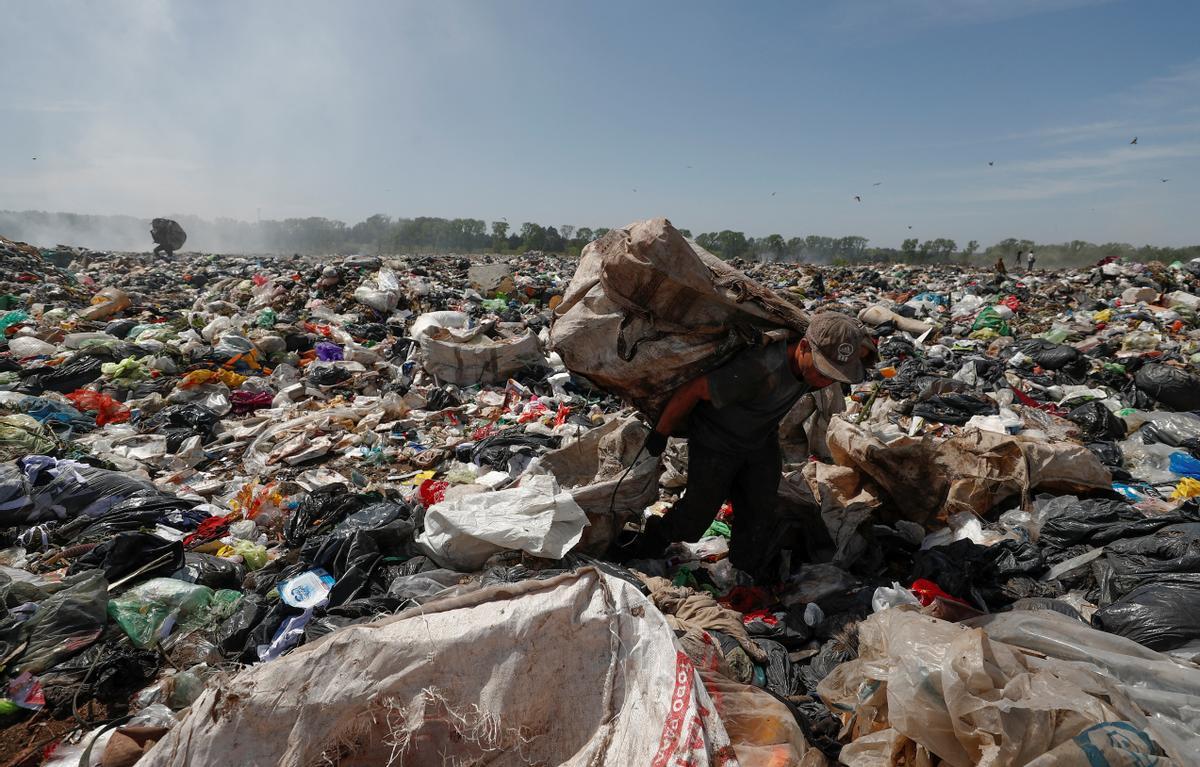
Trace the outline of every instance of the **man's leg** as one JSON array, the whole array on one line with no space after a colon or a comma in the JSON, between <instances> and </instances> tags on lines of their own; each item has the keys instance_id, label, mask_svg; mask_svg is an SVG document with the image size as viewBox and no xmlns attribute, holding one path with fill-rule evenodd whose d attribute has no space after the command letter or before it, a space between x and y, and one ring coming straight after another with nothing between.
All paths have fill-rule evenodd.
<instances>
[{"instance_id":1,"label":"man's leg","mask_svg":"<svg viewBox=\"0 0 1200 767\"><path fill-rule=\"evenodd\" d=\"M730 543L730 560L735 567L757 577L766 575L763 571L776 556L782 533L782 522L776 514L778 488L781 480L782 462L778 443L773 441L768 447L748 454L733 482L732 496L733 504L732 539Z\"/></svg>"},{"instance_id":2,"label":"man's leg","mask_svg":"<svg viewBox=\"0 0 1200 767\"><path fill-rule=\"evenodd\" d=\"M732 483L740 464L740 457L710 450L696 443L689 443L687 483L683 497L660 519L652 518L646 523L647 547L657 547L661 543L658 553L671 542L682 541L694 542L702 536L730 495Z\"/></svg>"}]
</instances>

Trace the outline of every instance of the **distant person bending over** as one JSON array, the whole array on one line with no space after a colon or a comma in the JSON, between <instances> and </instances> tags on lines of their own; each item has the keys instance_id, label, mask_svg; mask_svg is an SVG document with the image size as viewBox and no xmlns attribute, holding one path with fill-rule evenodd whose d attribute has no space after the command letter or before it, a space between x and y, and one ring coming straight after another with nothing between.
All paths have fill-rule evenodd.
<instances>
[{"instance_id":1,"label":"distant person bending over","mask_svg":"<svg viewBox=\"0 0 1200 767\"><path fill-rule=\"evenodd\" d=\"M175 251L181 249L187 238L186 234L182 228L176 221L163 218L154 218L151 224L151 236L156 245L153 251L155 255L165 254L168 258L172 257Z\"/></svg>"},{"instance_id":2,"label":"distant person bending over","mask_svg":"<svg viewBox=\"0 0 1200 767\"><path fill-rule=\"evenodd\" d=\"M663 517L650 517L633 553L635 557L659 557L670 542L699 540L727 499L732 502L734 518L729 558L733 565L759 579L771 576L767 570L780 533L775 511L782 466L778 432L781 421L802 395L838 382L857 383L865 377L863 360L876 352L863 326L856 320L832 311L814 315L804 338L791 344L777 343L744 350L723 366L678 388L671 396L655 428L645 442L650 455L662 455L669 435L686 432L689 442L686 494Z\"/></svg>"}]
</instances>

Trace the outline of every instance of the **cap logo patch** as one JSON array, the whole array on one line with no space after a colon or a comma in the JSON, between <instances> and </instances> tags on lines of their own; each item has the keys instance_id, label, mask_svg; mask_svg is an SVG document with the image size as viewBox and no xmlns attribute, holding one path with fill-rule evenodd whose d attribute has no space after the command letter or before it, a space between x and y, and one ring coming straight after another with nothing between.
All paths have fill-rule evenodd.
<instances>
[{"instance_id":1,"label":"cap logo patch","mask_svg":"<svg viewBox=\"0 0 1200 767\"><path fill-rule=\"evenodd\" d=\"M839 362L844 363L850 359L853 353L853 347L848 343L841 343L837 349L837 358Z\"/></svg>"}]
</instances>

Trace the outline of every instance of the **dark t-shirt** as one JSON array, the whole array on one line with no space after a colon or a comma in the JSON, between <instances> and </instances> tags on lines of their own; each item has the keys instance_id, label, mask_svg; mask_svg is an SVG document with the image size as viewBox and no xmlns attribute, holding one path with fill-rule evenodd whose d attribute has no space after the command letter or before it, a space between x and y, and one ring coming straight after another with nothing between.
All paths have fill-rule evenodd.
<instances>
[{"instance_id":1,"label":"dark t-shirt","mask_svg":"<svg viewBox=\"0 0 1200 767\"><path fill-rule=\"evenodd\" d=\"M811 387L794 376L790 369L786 343L778 342L762 347L751 347L741 352L723 366L708 374L710 401L702 401L692 411L689 429L689 439L697 441L709 449L732 453L761 449L776 440L779 423L799 398L810 391Z\"/></svg>"}]
</instances>

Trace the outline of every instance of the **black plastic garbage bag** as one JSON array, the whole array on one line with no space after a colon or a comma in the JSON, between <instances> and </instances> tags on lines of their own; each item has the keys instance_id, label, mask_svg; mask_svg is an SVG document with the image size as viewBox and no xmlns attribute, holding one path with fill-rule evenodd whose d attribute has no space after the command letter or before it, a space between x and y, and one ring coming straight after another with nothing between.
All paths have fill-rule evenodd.
<instances>
[{"instance_id":1,"label":"black plastic garbage bag","mask_svg":"<svg viewBox=\"0 0 1200 767\"><path fill-rule=\"evenodd\" d=\"M1074 408L1067 416L1068 420L1076 423L1087 437L1094 440L1113 440L1123 438L1126 433L1126 423L1099 401L1092 401Z\"/></svg>"},{"instance_id":2,"label":"black plastic garbage bag","mask_svg":"<svg viewBox=\"0 0 1200 767\"><path fill-rule=\"evenodd\" d=\"M208 407L194 403L185 403L166 407L157 413L143 425L146 429L167 435L167 449L172 452L177 451L185 440L190 436L197 435L201 437L201 443L205 444L212 440L215 427L221 418Z\"/></svg>"},{"instance_id":3,"label":"black plastic garbage bag","mask_svg":"<svg viewBox=\"0 0 1200 767\"><path fill-rule=\"evenodd\" d=\"M155 679L162 660L156 650L144 650L134 647L126 640L123 632L117 629L107 633L102 639L81 653L55 666L40 676L41 682L49 711L56 716L70 716L76 702L82 705L85 701L96 700L108 707L110 716L125 709L135 694Z\"/></svg>"},{"instance_id":4,"label":"black plastic garbage bag","mask_svg":"<svg viewBox=\"0 0 1200 767\"><path fill-rule=\"evenodd\" d=\"M1183 369L1160 363L1153 363L1145 365L1137 371L1134 380L1138 389L1152 397L1161 404L1178 411L1187 411L1200 410L1200 379Z\"/></svg>"},{"instance_id":5,"label":"black plastic garbage bag","mask_svg":"<svg viewBox=\"0 0 1200 767\"><path fill-rule=\"evenodd\" d=\"M251 593L245 593L232 614L218 626L214 634L215 644L225 657L234 657L242 653L252 632L267 615L268 607L258 595Z\"/></svg>"},{"instance_id":6,"label":"black plastic garbage bag","mask_svg":"<svg viewBox=\"0 0 1200 767\"><path fill-rule=\"evenodd\" d=\"M105 356L88 353L80 353L55 367L45 366L29 369L22 372L22 382L18 389L19 391L36 394L49 390L64 393L75 391L100 378L102 365L109 359Z\"/></svg>"},{"instance_id":7,"label":"black plastic garbage bag","mask_svg":"<svg viewBox=\"0 0 1200 767\"><path fill-rule=\"evenodd\" d=\"M1073 347L1061 344L1057 344L1041 339L1030 339L1014 344L1014 348L1033 359L1038 366L1046 370L1059 370L1072 365L1082 358L1081 353Z\"/></svg>"},{"instance_id":8,"label":"black plastic garbage bag","mask_svg":"<svg viewBox=\"0 0 1200 767\"><path fill-rule=\"evenodd\" d=\"M561 441L561 437L529 434L517 429L508 429L497 434L488 437L478 442L472 450L472 459L477 463L499 469L506 469L509 460L513 454L523 451L537 453L558 447Z\"/></svg>"},{"instance_id":9,"label":"black plastic garbage bag","mask_svg":"<svg viewBox=\"0 0 1200 767\"><path fill-rule=\"evenodd\" d=\"M762 666L765 678L765 688L778 696L784 698L800 694L804 687L804 682L799 673L800 669L795 666L790 659L787 647L773 640L761 637L751 637L752 641L767 654L767 663Z\"/></svg>"},{"instance_id":10,"label":"black plastic garbage bag","mask_svg":"<svg viewBox=\"0 0 1200 767\"><path fill-rule=\"evenodd\" d=\"M835 668L845 662L855 659L858 655L857 627L849 627L824 643L815 657L800 670L800 678L808 694L815 694L817 686Z\"/></svg>"},{"instance_id":11,"label":"black plastic garbage bag","mask_svg":"<svg viewBox=\"0 0 1200 767\"><path fill-rule=\"evenodd\" d=\"M294 512L285 522L284 537L288 545L294 547L302 545L309 537L333 526L351 514L365 507L378 497L351 493L344 483L336 483L319 488L303 498Z\"/></svg>"},{"instance_id":12,"label":"black plastic garbage bag","mask_svg":"<svg viewBox=\"0 0 1200 767\"><path fill-rule=\"evenodd\" d=\"M1119 482L1123 478L1131 478L1129 472L1124 469L1124 457L1118 445L1112 441L1090 441L1086 446L1100 461L1107 468L1114 474L1114 480Z\"/></svg>"},{"instance_id":13,"label":"black plastic garbage bag","mask_svg":"<svg viewBox=\"0 0 1200 767\"><path fill-rule=\"evenodd\" d=\"M38 605L32 616L22 621L23 616L10 615L0 622L0 657L14 657L6 669L14 676L26 671L37 675L86 648L99 638L107 620L108 584L100 570L93 570L74 576L69 576L70 585L50 596Z\"/></svg>"},{"instance_id":14,"label":"black plastic garbage bag","mask_svg":"<svg viewBox=\"0 0 1200 767\"><path fill-rule=\"evenodd\" d=\"M1200 524L1193 523L1171 524L1149 535L1115 540L1106 546L1103 562L1112 570L1106 579L1112 598L1119 599L1136 588L1154 580L1162 580L1158 576L1169 574L1200 574Z\"/></svg>"},{"instance_id":15,"label":"black plastic garbage bag","mask_svg":"<svg viewBox=\"0 0 1200 767\"><path fill-rule=\"evenodd\" d=\"M353 600L326 610L324 615L311 621L305 628L305 642L309 642L345 626L369 622L381 616L394 613L405 604L405 600L388 594L378 596Z\"/></svg>"},{"instance_id":16,"label":"black plastic garbage bag","mask_svg":"<svg viewBox=\"0 0 1200 767\"><path fill-rule=\"evenodd\" d=\"M1191 584L1156 582L1138 587L1119 600L1097 610L1092 619L1093 625L1101 629L1133 640L1153 650L1164 651L1172 650L1200 637L1200 590Z\"/></svg>"},{"instance_id":17,"label":"black plastic garbage bag","mask_svg":"<svg viewBox=\"0 0 1200 767\"><path fill-rule=\"evenodd\" d=\"M1109 499L1077 499L1070 497L1059 497L1048 502L1053 506L1040 531L1038 542L1040 547L1062 549L1081 543L1098 545L1129 538L1144 536L1169 525L1200 520L1200 510L1193 504L1187 504L1174 511L1148 517L1126 501Z\"/></svg>"},{"instance_id":18,"label":"black plastic garbage bag","mask_svg":"<svg viewBox=\"0 0 1200 767\"><path fill-rule=\"evenodd\" d=\"M328 387L335 386L343 383L352 377L351 372L340 366L334 365L312 365L307 379L312 385Z\"/></svg>"},{"instance_id":19,"label":"black plastic garbage bag","mask_svg":"<svg viewBox=\"0 0 1200 767\"><path fill-rule=\"evenodd\" d=\"M209 587L215 590L220 589L240 590L247 571L242 564L223 558L197 552L187 552L184 556L184 564L169 577Z\"/></svg>"},{"instance_id":20,"label":"black plastic garbage bag","mask_svg":"<svg viewBox=\"0 0 1200 767\"><path fill-rule=\"evenodd\" d=\"M123 501L139 493L160 493L151 484L123 473L103 469L72 461L46 462L42 457L34 456L17 461L27 475L32 474L30 508L12 514L0 512L0 525L11 525L55 519L66 519L80 515L95 517L101 515ZM31 473L30 464L33 460L39 464L37 470Z\"/></svg>"},{"instance_id":21,"label":"black plastic garbage bag","mask_svg":"<svg viewBox=\"0 0 1200 767\"><path fill-rule=\"evenodd\" d=\"M913 417L921 417L931 421L956 425L963 425L976 415L984 416L998 413L998 404L990 399L967 393L947 393L933 396L914 405L912 412Z\"/></svg>"},{"instance_id":22,"label":"black plastic garbage bag","mask_svg":"<svg viewBox=\"0 0 1200 767\"><path fill-rule=\"evenodd\" d=\"M191 508L196 502L161 493L156 490L135 494L117 504L95 519L89 516L80 516L60 526L56 533L56 537L76 543L90 543L103 542L120 533L134 531L154 526L165 516L178 511Z\"/></svg>"},{"instance_id":23,"label":"black plastic garbage bag","mask_svg":"<svg viewBox=\"0 0 1200 767\"><path fill-rule=\"evenodd\" d=\"M153 563L158 563L138 576L139 581L153 577L168 576L184 565L183 545L178 541L168 541L149 533L135 531L121 533L86 553L72 564L68 572L74 574L97 568L102 570L106 579L111 583Z\"/></svg>"}]
</instances>

